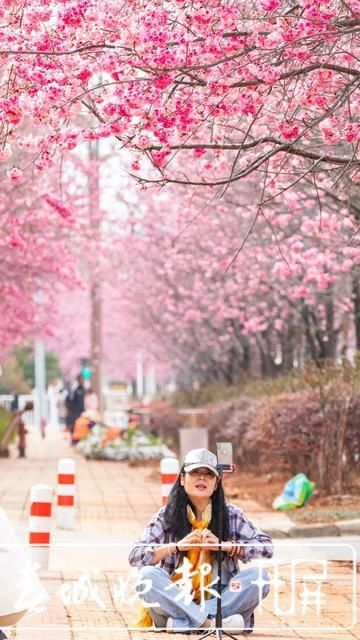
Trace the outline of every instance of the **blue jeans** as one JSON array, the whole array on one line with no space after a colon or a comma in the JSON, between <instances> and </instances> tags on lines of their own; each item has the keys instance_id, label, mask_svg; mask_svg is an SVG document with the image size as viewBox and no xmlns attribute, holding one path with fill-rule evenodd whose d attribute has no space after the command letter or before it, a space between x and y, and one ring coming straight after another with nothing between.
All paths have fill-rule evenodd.
<instances>
[{"instance_id":1,"label":"blue jeans","mask_svg":"<svg viewBox=\"0 0 360 640\"><path fill-rule=\"evenodd\" d=\"M209 616L215 618L218 598L212 597L204 602L202 606L193 602L187 603L183 598L179 598L180 589L171 580L169 575L164 569L154 566L146 566L141 569L138 580L144 582L135 587L143 603L159 606L147 606L156 627L166 628L166 622L170 616L173 620L173 627L177 629L188 629L201 628ZM230 581L241 585L239 590L230 590L229 585L225 585L222 590L222 614L223 618L236 614L240 614L244 617L245 629L250 627L250 621L251 615L261 600L266 597L269 591L269 584L259 585L253 583L261 578L266 583L270 582L267 572L258 566L238 572ZM216 591L216 584L212 588Z\"/></svg>"}]
</instances>

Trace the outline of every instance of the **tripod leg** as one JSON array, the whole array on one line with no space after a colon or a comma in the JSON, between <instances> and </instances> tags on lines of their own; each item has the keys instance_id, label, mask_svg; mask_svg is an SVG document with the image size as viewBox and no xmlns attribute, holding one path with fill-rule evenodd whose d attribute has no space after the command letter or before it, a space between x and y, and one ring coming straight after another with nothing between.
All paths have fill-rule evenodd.
<instances>
[{"instance_id":1,"label":"tripod leg","mask_svg":"<svg viewBox=\"0 0 360 640\"><path fill-rule=\"evenodd\" d=\"M207 632L200 636L199 640L203 640L209 636L213 634L215 634L215 636L216 640L222 640L222 637L225 636L232 639L233 640L238 640L238 638L225 631L221 629L216 629L216 628Z\"/></svg>"},{"instance_id":2,"label":"tripod leg","mask_svg":"<svg viewBox=\"0 0 360 640\"><path fill-rule=\"evenodd\" d=\"M215 633L215 629L212 629L206 632L198 638L200 639L198 640L203 640L209 636Z\"/></svg>"}]
</instances>

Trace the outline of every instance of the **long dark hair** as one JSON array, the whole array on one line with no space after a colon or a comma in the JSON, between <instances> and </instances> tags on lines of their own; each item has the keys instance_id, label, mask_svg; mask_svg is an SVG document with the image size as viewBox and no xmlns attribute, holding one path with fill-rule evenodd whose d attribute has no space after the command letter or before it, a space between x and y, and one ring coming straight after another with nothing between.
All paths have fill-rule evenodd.
<instances>
[{"instance_id":1,"label":"long dark hair","mask_svg":"<svg viewBox=\"0 0 360 640\"><path fill-rule=\"evenodd\" d=\"M164 514L164 520L167 529L172 531L176 541L180 540L191 531L191 525L187 516L187 505L189 504L196 514L195 508L181 483L181 476L184 472L182 468L170 493ZM218 538L219 524L219 509L222 513L222 540L227 541L229 537L229 515L221 479L219 480L216 488L211 497L212 505L212 517L209 528Z\"/></svg>"}]
</instances>

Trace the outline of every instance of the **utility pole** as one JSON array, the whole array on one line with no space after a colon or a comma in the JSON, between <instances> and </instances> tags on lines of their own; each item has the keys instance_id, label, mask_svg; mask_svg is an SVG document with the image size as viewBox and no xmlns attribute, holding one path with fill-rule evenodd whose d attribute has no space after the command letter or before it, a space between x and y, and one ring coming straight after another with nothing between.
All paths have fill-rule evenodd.
<instances>
[{"instance_id":1,"label":"utility pole","mask_svg":"<svg viewBox=\"0 0 360 640\"><path fill-rule=\"evenodd\" d=\"M90 294L91 302L91 357L92 369L91 386L96 393L99 399L99 407L102 412L102 311L101 288L100 284L92 280Z\"/></svg>"},{"instance_id":2,"label":"utility pole","mask_svg":"<svg viewBox=\"0 0 360 640\"><path fill-rule=\"evenodd\" d=\"M143 360L143 356L140 350L136 355L136 395L139 400L143 400L144 390L144 375Z\"/></svg>"},{"instance_id":3,"label":"utility pole","mask_svg":"<svg viewBox=\"0 0 360 640\"><path fill-rule=\"evenodd\" d=\"M91 364L92 372L91 385L98 397L99 401L99 408L101 413L103 408L102 387L102 358L103 354L102 333L102 285L101 280L90 255L90 293L91 315ZM99 191L100 187L99 178L99 143L97 140L89 142L89 168L88 185L89 215L90 227L96 240L100 238L101 232L101 223L99 219L100 198Z\"/></svg>"}]
</instances>

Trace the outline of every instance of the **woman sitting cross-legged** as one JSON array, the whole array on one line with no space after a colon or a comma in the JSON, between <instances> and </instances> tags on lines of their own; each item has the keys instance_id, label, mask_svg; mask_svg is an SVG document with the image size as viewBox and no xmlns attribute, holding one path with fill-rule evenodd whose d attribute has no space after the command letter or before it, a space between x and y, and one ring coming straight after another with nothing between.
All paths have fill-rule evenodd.
<instances>
[{"instance_id":1,"label":"woman sitting cross-legged","mask_svg":"<svg viewBox=\"0 0 360 640\"><path fill-rule=\"evenodd\" d=\"M266 571L258 566L240 571L238 562L246 563L255 558L270 558L273 552L271 538L260 530L249 520L241 509L225 501L221 478L218 473L216 456L206 449L194 449L186 455L183 466L170 494L166 507L162 507L148 524L131 550L129 561L132 566L141 567L137 584L137 591L142 601L143 607L136 625L142 627L165 628L169 631L183 631L214 628L217 604L217 578L218 574L216 551L218 547L219 504L223 522L221 547L222 553L222 581L221 590L222 628L236 634L252 631L254 623L254 610L269 591L269 580Z\"/></svg>"}]
</instances>

